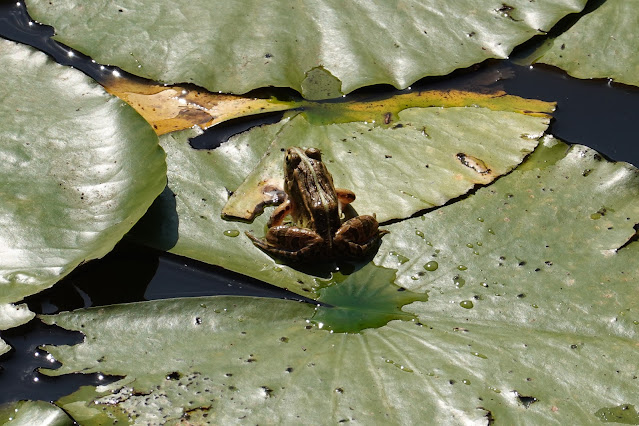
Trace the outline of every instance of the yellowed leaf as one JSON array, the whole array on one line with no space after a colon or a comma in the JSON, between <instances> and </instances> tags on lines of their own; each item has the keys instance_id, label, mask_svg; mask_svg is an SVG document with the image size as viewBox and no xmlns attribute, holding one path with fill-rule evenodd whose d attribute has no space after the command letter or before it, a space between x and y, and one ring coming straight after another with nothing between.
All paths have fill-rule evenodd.
<instances>
[{"instance_id":1,"label":"yellowed leaf","mask_svg":"<svg viewBox=\"0 0 639 426\"><path fill-rule=\"evenodd\" d=\"M267 99L234 95L212 93L198 87L186 85L180 86L165 86L147 80L118 77L102 82L108 92L120 98L129 104L152 125L158 135L164 134L197 126L205 129L225 121L236 118L263 113L289 110L296 107L300 104L294 101L288 102L280 101L274 98Z\"/></svg>"},{"instance_id":2,"label":"yellowed leaf","mask_svg":"<svg viewBox=\"0 0 639 426\"><path fill-rule=\"evenodd\" d=\"M304 103L302 109L309 122L316 124L343 123L360 121L390 126L398 119L399 112L408 108L419 107L443 107L447 108L456 107L481 107L496 111L509 111L539 117L550 117L556 106L556 102L547 102L534 99L526 99L499 91L488 93L483 93L455 90L431 90L429 91L415 91L375 100L358 101L357 99L343 102L310 102Z\"/></svg>"}]
</instances>

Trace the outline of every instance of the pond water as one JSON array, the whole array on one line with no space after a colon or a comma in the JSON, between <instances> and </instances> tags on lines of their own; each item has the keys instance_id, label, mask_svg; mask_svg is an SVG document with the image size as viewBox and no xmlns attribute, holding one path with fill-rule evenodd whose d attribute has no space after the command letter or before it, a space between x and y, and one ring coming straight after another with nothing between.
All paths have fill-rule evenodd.
<instances>
[{"instance_id":1,"label":"pond water","mask_svg":"<svg viewBox=\"0 0 639 426\"><path fill-rule=\"evenodd\" d=\"M602 80L576 80L559 70L543 66L525 67L510 61L490 61L472 69L455 72L451 77L425 79L412 86L412 90L440 88L480 89L498 85L508 93L525 97L559 102L549 132L566 142L584 144L615 160L639 164L639 149L635 127L639 120L639 89ZM228 294L300 299L297 295L252 279L195 261L133 245L125 241L103 259L90 262L79 268L55 287L27 299L31 311L47 314L84 307L153 299ZM36 368L54 366L43 351L36 349L43 344L71 344L81 341L82 335L47 326L36 320L17 328L2 332L2 336L14 349L0 359L0 403L22 399L54 400L73 391L81 385L104 383L111 379L96 375L73 375L51 379L38 373ZM2 2L0 6L0 36L32 45L48 53L62 64L74 66L98 80L112 72L113 68L101 67L79 53L69 54L71 50L50 40L52 28L30 23L23 6L14 2ZM213 148L232 135L255 125L279 120L276 113L263 118L238 120L211 129L191 143L197 148ZM361 96L392 94L394 89L387 87L375 87L357 92Z\"/></svg>"}]
</instances>

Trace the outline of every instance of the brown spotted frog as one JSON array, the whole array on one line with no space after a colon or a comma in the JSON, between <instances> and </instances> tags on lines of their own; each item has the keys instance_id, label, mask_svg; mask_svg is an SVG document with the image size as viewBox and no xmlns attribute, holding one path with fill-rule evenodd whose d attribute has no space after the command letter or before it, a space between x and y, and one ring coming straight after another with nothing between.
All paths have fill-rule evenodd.
<instances>
[{"instance_id":1,"label":"brown spotted frog","mask_svg":"<svg viewBox=\"0 0 639 426\"><path fill-rule=\"evenodd\" d=\"M317 259L330 259L338 256L359 257L365 256L378 246L380 238L389 231L378 230L378 223L374 215L363 215L354 217L342 222L340 218L340 208L355 200L355 194L349 190L335 188L332 177L322 160L320 150L316 148L307 148L291 147L286 151L284 190L286 194L285 200L273 213L268 223L268 231L264 239L258 238L248 232L246 233L256 246L274 256L296 261L307 261ZM289 213L293 220L293 224L283 224L284 219Z\"/></svg>"}]
</instances>

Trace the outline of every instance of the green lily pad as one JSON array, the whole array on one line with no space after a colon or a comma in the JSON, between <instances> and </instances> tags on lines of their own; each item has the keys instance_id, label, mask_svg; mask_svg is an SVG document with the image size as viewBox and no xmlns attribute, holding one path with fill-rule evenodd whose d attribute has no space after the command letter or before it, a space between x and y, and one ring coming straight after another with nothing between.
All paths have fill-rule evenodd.
<instances>
[{"instance_id":1,"label":"green lily pad","mask_svg":"<svg viewBox=\"0 0 639 426\"><path fill-rule=\"evenodd\" d=\"M34 425L43 426L71 426L75 424L68 415L61 409L53 404L43 401L18 401L20 402L11 403L0 406L0 424L7 426L30 426Z\"/></svg>"},{"instance_id":2,"label":"green lily pad","mask_svg":"<svg viewBox=\"0 0 639 426\"><path fill-rule=\"evenodd\" d=\"M240 3L224 1L193 1L180 5L167 0L144 2L126 0L115 3L104 0L52 2L45 0L28 0L27 5L32 18L55 27L57 40L90 56L100 63L116 65L136 75L168 83L194 83L213 91L240 93L267 86L291 87L309 98L334 98L364 86L387 83L402 89L426 75L445 75L458 68L464 68L489 58L506 58L514 47L549 29L566 14L577 12L583 8L586 0L514 0L507 3L466 1L453 3L443 0L411 0L402 2L372 1L364 3L347 3L337 0L319 0L295 5L283 2L244 1Z\"/></svg>"},{"instance_id":3,"label":"green lily pad","mask_svg":"<svg viewBox=\"0 0 639 426\"><path fill-rule=\"evenodd\" d=\"M380 222L407 217L420 210L442 205L449 200L465 193L477 184L486 184L518 165L528 153L533 151L549 122L548 117L533 117L516 113L474 108L412 108L400 112L399 118L391 129L368 123L349 123L315 126L299 116L282 125L268 150L241 186L236 189L223 211L226 216L250 219L244 212L255 212L256 207L249 197L247 204L243 198L247 193L256 192L262 194L265 187L263 182L283 188L283 150L291 146L319 147L337 186L355 191L357 198L352 206L361 214L375 214ZM252 139L262 136L256 132Z\"/></svg>"},{"instance_id":4,"label":"green lily pad","mask_svg":"<svg viewBox=\"0 0 639 426\"><path fill-rule=\"evenodd\" d=\"M250 231L259 236L263 235L268 214L263 214L251 224L221 219L230 192L243 193L242 181L250 190L281 186L283 155L280 149L303 144L320 148L337 187L352 189L358 196L352 207L360 214L376 214L380 221L407 217L420 210L441 204L470 190L477 183L486 183L516 166L537 144L549 122L548 118L480 108L415 108L402 111L392 128L359 122L311 126L301 114L273 125L258 127L236 136L219 148L211 151L193 150L186 140L200 133L196 129L162 136L161 143L167 153L169 187L173 193L165 193L147 218L154 225L137 228L134 237L153 246L248 275L312 298L320 285L315 278L275 261L254 246L243 231ZM240 198L234 210L255 212L255 200ZM468 166L471 157L480 161L484 168L479 170Z\"/></svg>"},{"instance_id":5,"label":"green lily pad","mask_svg":"<svg viewBox=\"0 0 639 426\"><path fill-rule=\"evenodd\" d=\"M639 39L636 34L639 23L639 5L635 2L629 2L621 0L607 0L594 11L581 17L578 22L565 32L556 38L551 40L536 53L536 61L556 66L564 70L572 76L579 78L609 78L622 83L639 86Z\"/></svg>"},{"instance_id":6,"label":"green lily pad","mask_svg":"<svg viewBox=\"0 0 639 426\"><path fill-rule=\"evenodd\" d=\"M102 88L79 71L56 64L44 54L26 46L0 40L0 77L4 83L0 91L2 117L0 153L0 180L3 184L0 188L0 248L0 304L14 302L51 286L81 263L105 255L144 213L165 185L165 169L164 154L151 127L131 108L118 99L104 92Z\"/></svg>"},{"instance_id":7,"label":"green lily pad","mask_svg":"<svg viewBox=\"0 0 639 426\"><path fill-rule=\"evenodd\" d=\"M44 317L45 322L86 333L85 343L70 347L46 347L63 366L46 374L101 372L125 376L121 381L97 388L87 387L57 402L67 411L83 413L83 425L133 417L140 423L186 420L195 422L228 423L240 420L253 423L309 422L418 423L426 417L435 424L495 422L506 424L589 424L617 419L631 422L637 390L636 342L639 336L638 243L633 237L639 217L639 171L626 163L610 163L592 150L547 139L519 169L460 201L410 220L394 223L375 262L398 269L396 283L416 293L428 293L428 300L405 305L402 312L416 316L415 320L394 320L383 326L354 333L332 332L311 323L314 307L294 301L236 297L219 297L166 300L88 309ZM362 269L348 278L366 283L368 272ZM363 293L377 294L379 286L359 286ZM380 272L381 281L387 280L387 272ZM356 303L345 306L356 311Z\"/></svg>"},{"instance_id":8,"label":"green lily pad","mask_svg":"<svg viewBox=\"0 0 639 426\"><path fill-rule=\"evenodd\" d=\"M0 330L5 330L25 324L35 317L35 314L29 310L26 304L17 305L7 304L2 304L0 307ZM1 338L0 341L0 356L10 350L10 346L5 343Z\"/></svg>"}]
</instances>

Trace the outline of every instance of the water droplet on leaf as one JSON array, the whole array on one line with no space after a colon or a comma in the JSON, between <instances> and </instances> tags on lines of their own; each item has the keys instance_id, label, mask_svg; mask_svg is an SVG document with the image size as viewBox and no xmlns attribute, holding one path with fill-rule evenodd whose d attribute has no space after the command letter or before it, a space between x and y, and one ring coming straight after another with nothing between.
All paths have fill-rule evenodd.
<instances>
[{"instance_id":1,"label":"water droplet on leaf","mask_svg":"<svg viewBox=\"0 0 639 426\"><path fill-rule=\"evenodd\" d=\"M438 263L435 261L430 261L424 265L424 269L425 269L428 271L434 271L438 269Z\"/></svg>"},{"instance_id":2,"label":"water droplet on leaf","mask_svg":"<svg viewBox=\"0 0 639 426\"><path fill-rule=\"evenodd\" d=\"M472 309L474 306L472 301L466 300L461 302L460 301L460 306L466 309Z\"/></svg>"}]
</instances>

